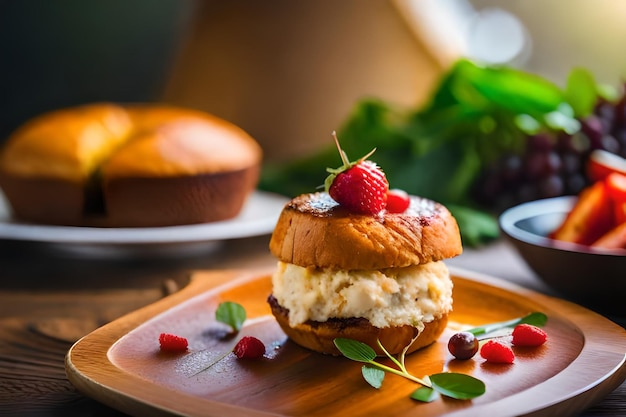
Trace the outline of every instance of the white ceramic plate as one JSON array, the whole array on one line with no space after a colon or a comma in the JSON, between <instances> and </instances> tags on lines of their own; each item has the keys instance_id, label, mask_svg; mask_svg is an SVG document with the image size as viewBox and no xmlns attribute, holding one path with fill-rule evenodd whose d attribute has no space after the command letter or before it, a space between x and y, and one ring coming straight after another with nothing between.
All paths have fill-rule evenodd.
<instances>
[{"instance_id":1,"label":"white ceramic plate","mask_svg":"<svg viewBox=\"0 0 626 417\"><path fill-rule=\"evenodd\" d=\"M254 191L248 199L240 214L235 218L225 221L194 225L142 228L103 228L41 225L18 222L11 218L10 208L4 196L0 192L0 239L4 239L48 243L96 245L150 245L198 243L257 236L270 233L273 229L283 206L288 201L284 196L258 191Z\"/></svg>"}]
</instances>

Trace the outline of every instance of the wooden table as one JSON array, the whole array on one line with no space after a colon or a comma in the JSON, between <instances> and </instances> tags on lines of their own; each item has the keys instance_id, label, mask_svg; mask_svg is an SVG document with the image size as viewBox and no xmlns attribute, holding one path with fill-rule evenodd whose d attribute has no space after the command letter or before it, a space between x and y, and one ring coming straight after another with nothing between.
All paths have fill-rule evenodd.
<instances>
[{"instance_id":1,"label":"wooden table","mask_svg":"<svg viewBox=\"0 0 626 417\"><path fill-rule=\"evenodd\" d=\"M219 247L195 248L189 253L168 254L167 250L158 249L158 253L143 251L127 256L122 253L89 254L63 251L56 247L18 242L0 241L0 416L14 415L27 416L119 416L123 414L82 395L67 380L64 368L64 355L75 341L103 324L176 291L188 282L191 271L207 269L271 267L276 263L267 250L268 236L223 242ZM550 292L536 278L506 242L499 242L478 250L468 250L449 264L492 275L543 292ZM626 382L600 402L584 412L582 416L626 416ZM624 327L624 319L612 318Z\"/></svg>"}]
</instances>

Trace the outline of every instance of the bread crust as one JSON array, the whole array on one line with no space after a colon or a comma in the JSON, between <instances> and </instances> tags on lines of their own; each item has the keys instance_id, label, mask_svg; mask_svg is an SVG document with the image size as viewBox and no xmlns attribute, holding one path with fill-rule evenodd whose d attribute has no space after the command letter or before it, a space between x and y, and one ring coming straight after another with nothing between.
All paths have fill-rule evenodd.
<instances>
[{"instance_id":1,"label":"bread crust","mask_svg":"<svg viewBox=\"0 0 626 417\"><path fill-rule=\"evenodd\" d=\"M380 328L372 326L367 319L361 318L339 319L330 319L326 322L308 321L292 327L289 323L289 310L279 305L275 298L270 295L268 301L272 312L281 328L289 338L299 345L320 353L334 355L341 355L334 343L334 338L347 338L362 342L374 349L377 355L384 355L378 344L378 340L390 354L397 354L402 352L416 335L417 338L406 351L410 353L423 348L435 342L443 332L447 324L448 318L447 314L443 314L432 321L425 323L422 331L415 327L410 325Z\"/></svg>"},{"instance_id":2,"label":"bread crust","mask_svg":"<svg viewBox=\"0 0 626 417\"><path fill-rule=\"evenodd\" d=\"M346 270L403 267L451 258L462 253L462 245L457 222L446 207L431 200L412 196L410 208L403 213L382 213L378 216L362 215L351 213L339 205L325 192L297 196L283 208L269 244L271 253L281 261L305 267L329 268Z\"/></svg>"},{"instance_id":3,"label":"bread crust","mask_svg":"<svg viewBox=\"0 0 626 417\"><path fill-rule=\"evenodd\" d=\"M106 182L103 190L107 216L107 225L113 227L155 227L214 222L233 218L239 213L248 195L254 190L261 166L255 165L243 170L207 175L198 175L185 177L161 178L116 178Z\"/></svg>"}]
</instances>

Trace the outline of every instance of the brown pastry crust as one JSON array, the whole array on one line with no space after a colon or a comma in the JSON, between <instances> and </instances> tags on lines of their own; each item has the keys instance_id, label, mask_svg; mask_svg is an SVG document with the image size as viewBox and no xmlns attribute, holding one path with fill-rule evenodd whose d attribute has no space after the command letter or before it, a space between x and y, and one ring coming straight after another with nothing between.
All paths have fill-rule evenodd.
<instances>
[{"instance_id":1,"label":"brown pastry crust","mask_svg":"<svg viewBox=\"0 0 626 417\"><path fill-rule=\"evenodd\" d=\"M259 173L259 166L255 165L247 169L222 173L166 178L117 178L106 182L104 190L108 225L118 227L149 227L204 223L228 219L237 216L249 194L255 187Z\"/></svg>"},{"instance_id":2,"label":"brown pastry crust","mask_svg":"<svg viewBox=\"0 0 626 417\"><path fill-rule=\"evenodd\" d=\"M279 218L270 242L270 251L281 261L305 267L329 268L346 270L363 269L379 269L414 265L451 258L462 253L462 246L458 226L455 219L443 205L424 198L411 197L411 206L406 212L398 214L383 213L379 216L360 215L349 212L334 202L326 192L298 196L285 206Z\"/></svg>"},{"instance_id":3,"label":"brown pastry crust","mask_svg":"<svg viewBox=\"0 0 626 417\"><path fill-rule=\"evenodd\" d=\"M224 220L236 216L258 181L262 154L260 146L241 129L223 120L200 111L162 105L136 105L123 107L107 102L48 112L22 125L9 139L0 154L0 184L16 219L39 223L84 226L118 226L131 227L180 225Z\"/></svg>"},{"instance_id":4,"label":"brown pastry crust","mask_svg":"<svg viewBox=\"0 0 626 417\"><path fill-rule=\"evenodd\" d=\"M39 223L42 219L46 219L46 224L80 226L85 222L83 208L86 193L82 187L73 182L55 179L20 177L16 177L0 172L0 185L5 196L10 203L14 217L22 221Z\"/></svg>"},{"instance_id":5,"label":"brown pastry crust","mask_svg":"<svg viewBox=\"0 0 626 417\"><path fill-rule=\"evenodd\" d=\"M299 345L317 352L334 355L340 354L334 343L334 338L347 338L363 342L373 348L379 356L384 354L379 347L377 340L381 343L390 354L399 354L405 348L418 333L418 328L408 325L397 327L378 328L371 325L368 320L363 318L331 319L325 322L308 321L293 327L289 326L289 310L280 306L274 297L270 295L268 302L279 325L289 338ZM434 343L446 328L448 317L446 313L441 316L430 322L424 323L424 328L417 338L406 352L410 353Z\"/></svg>"}]
</instances>

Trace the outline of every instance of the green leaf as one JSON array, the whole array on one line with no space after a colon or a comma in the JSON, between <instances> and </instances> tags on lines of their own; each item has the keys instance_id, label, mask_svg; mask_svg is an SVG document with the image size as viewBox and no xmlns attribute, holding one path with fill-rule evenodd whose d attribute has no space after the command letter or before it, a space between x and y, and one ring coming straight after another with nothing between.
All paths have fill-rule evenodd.
<instances>
[{"instance_id":1,"label":"green leaf","mask_svg":"<svg viewBox=\"0 0 626 417\"><path fill-rule=\"evenodd\" d=\"M555 84L540 76L510 67L500 66L490 66L466 65L463 69L463 81L472 87L488 102L517 114L521 113L534 114L555 111L559 105L565 101L564 96L561 91Z\"/></svg>"},{"instance_id":2,"label":"green leaf","mask_svg":"<svg viewBox=\"0 0 626 417\"><path fill-rule=\"evenodd\" d=\"M375 351L368 345L358 341L350 339L344 338L337 338L333 340L335 345L344 356L352 360L360 362L369 362L374 360L376 356Z\"/></svg>"},{"instance_id":3,"label":"green leaf","mask_svg":"<svg viewBox=\"0 0 626 417\"><path fill-rule=\"evenodd\" d=\"M379 389L382 385L385 375L384 371L378 368L369 367L364 365L362 368L362 374L365 380L374 388Z\"/></svg>"},{"instance_id":4,"label":"green leaf","mask_svg":"<svg viewBox=\"0 0 626 417\"><path fill-rule=\"evenodd\" d=\"M246 312L243 306L239 304L234 302L227 301L219 304L215 314L216 320L220 322L224 323L232 327L235 332L240 331L246 319Z\"/></svg>"},{"instance_id":5,"label":"green leaf","mask_svg":"<svg viewBox=\"0 0 626 417\"><path fill-rule=\"evenodd\" d=\"M469 207L456 205L448 205L448 208L455 218L459 226L463 243L465 245L475 247L483 243L494 240L499 236L499 226L496 218L491 215L481 211L475 210Z\"/></svg>"},{"instance_id":6,"label":"green leaf","mask_svg":"<svg viewBox=\"0 0 626 417\"><path fill-rule=\"evenodd\" d=\"M427 402L425 403L431 402L439 398L439 393L432 388L428 387L421 387L412 392L409 398L422 402Z\"/></svg>"},{"instance_id":7,"label":"green leaf","mask_svg":"<svg viewBox=\"0 0 626 417\"><path fill-rule=\"evenodd\" d=\"M475 398L485 393L486 389L485 385L481 380L465 374L445 372L437 374L430 375L430 379L433 388L441 394L455 399L464 400Z\"/></svg>"},{"instance_id":8,"label":"green leaf","mask_svg":"<svg viewBox=\"0 0 626 417\"><path fill-rule=\"evenodd\" d=\"M521 318L517 324L529 324L534 325L538 327L543 327L547 322L548 318L546 314L539 312L534 312Z\"/></svg>"},{"instance_id":9,"label":"green leaf","mask_svg":"<svg viewBox=\"0 0 626 417\"><path fill-rule=\"evenodd\" d=\"M593 76L588 70L581 68L575 68L570 71L568 76L564 93L567 101L572 107L576 116L583 117L589 115L593 110L598 98L598 87Z\"/></svg>"},{"instance_id":10,"label":"green leaf","mask_svg":"<svg viewBox=\"0 0 626 417\"><path fill-rule=\"evenodd\" d=\"M467 331L477 336L490 333L494 331L509 327L513 327L517 325L522 323L535 325L535 326L540 327L544 326L547 321L547 317L544 313L538 312L533 312L528 315L523 317L501 322L490 324L483 326L476 327L468 330Z\"/></svg>"}]
</instances>

